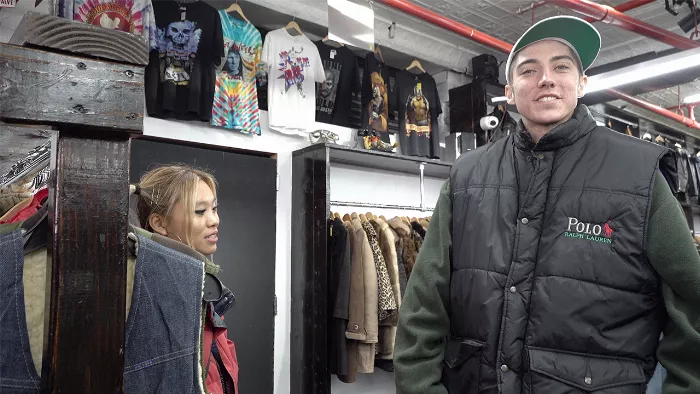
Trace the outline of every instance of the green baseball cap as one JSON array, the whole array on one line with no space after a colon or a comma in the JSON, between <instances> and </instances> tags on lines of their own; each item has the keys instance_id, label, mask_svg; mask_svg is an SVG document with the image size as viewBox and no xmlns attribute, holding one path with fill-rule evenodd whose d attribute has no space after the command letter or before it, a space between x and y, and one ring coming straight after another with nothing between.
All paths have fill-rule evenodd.
<instances>
[{"instance_id":1,"label":"green baseball cap","mask_svg":"<svg viewBox=\"0 0 700 394\"><path fill-rule=\"evenodd\" d=\"M583 19L571 16L554 16L538 22L531 26L519 39L513 47L509 55L506 65L506 79L509 84L511 62L517 53L528 46L534 43L545 40L556 40L570 47L577 56L583 73L589 68L598 56L601 45L601 38L599 33L595 27Z\"/></svg>"}]
</instances>

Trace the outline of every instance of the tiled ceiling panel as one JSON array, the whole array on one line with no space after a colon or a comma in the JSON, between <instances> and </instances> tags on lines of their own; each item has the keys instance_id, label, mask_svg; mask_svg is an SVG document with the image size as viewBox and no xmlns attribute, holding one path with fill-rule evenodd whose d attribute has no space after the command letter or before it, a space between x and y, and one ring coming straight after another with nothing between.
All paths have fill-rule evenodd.
<instances>
[{"instance_id":1,"label":"tiled ceiling panel","mask_svg":"<svg viewBox=\"0 0 700 394\"><path fill-rule=\"evenodd\" d=\"M534 2L531 0L413 0L413 2L506 42L513 43L532 25L533 14L530 10L518 15L518 10L527 8ZM598 66L655 51L670 49L668 45L605 23L598 22L594 24L601 34L602 46L600 55L593 66ZM644 21L665 30L687 37L677 25L678 21L690 12L685 5L680 10L680 15L676 16L666 12L664 0L657 1L626 12L630 16ZM639 97L666 108L675 105L678 97L676 88L646 94ZM565 15L582 16L575 12L552 5L545 5L534 9L534 21L557 15ZM681 86L681 97L700 93L700 81ZM595 2L615 7L628 0L606 0ZM484 51L483 47L465 40L459 44L471 49ZM502 60L504 55L493 51ZM696 119L700 119L700 111L697 111Z\"/></svg>"}]
</instances>

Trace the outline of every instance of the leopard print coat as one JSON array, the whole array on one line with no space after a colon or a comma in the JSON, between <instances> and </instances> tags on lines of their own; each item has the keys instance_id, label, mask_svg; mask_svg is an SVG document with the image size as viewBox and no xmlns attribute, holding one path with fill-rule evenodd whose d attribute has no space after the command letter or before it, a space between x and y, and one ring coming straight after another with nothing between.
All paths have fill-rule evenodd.
<instances>
[{"instance_id":1,"label":"leopard print coat","mask_svg":"<svg viewBox=\"0 0 700 394\"><path fill-rule=\"evenodd\" d=\"M363 228L367 234L372 251L377 272L378 286L378 316L380 322L388 318L397 311L397 304L393 292L385 261L379 245L379 240L376 232L371 224L367 222L362 223Z\"/></svg>"}]
</instances>

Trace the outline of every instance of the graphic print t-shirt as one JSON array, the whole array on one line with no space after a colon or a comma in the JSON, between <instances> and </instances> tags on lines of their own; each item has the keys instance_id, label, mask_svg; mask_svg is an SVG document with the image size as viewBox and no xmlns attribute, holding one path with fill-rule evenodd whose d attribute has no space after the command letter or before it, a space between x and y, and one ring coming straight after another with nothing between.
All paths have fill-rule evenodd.
<instances>
[{"instance_id":1,"label":"graphic print t-shirt","mask_svg":"<svg viewBox=\"0 0 700 394\"><path fill-rule=\"evenodd\" d=\"M155 1L154 6L155 16L157 24L157 46L151 50L149 62L146 71L146 99L148 114L157 117L209 121L211 117L217 68L224 57L224 47L221 23L217 10L203 2L183 3L182 7L175 2Z\"/></svg>"},{"instance_id":2,"label":"graphic print t-shirt","mask_svg":"<svg viewBox=\"0 0 700 394\"><path fill-rule=\"evenodd\" d=\"M430 75L424 73L420 74L414 74L404 69L397 74L400 128L399 135L399 149L404 155L440 158L440 148L439 144L440 138L437 119L442 112L441 104L439 98L435 81Z\"/></svg>"},{"instance_id":3,"label":"graphic print t-shirt","mask_svg":"<svg viewBox=\"0 0 700 394\"><path fill-rule=\"evenodd\" d=\"M387 66L376 59L374 53L368 53L365 58L365 68L362 85L363 124L363 128L372 128L383 142L390 142L389 133L389 103L390 99L389 88L389 71Z\"/></svg>"},{"instance_id":4,"label":"graphic print t-shirt","mask_svg":"<svg viewBox=\"0 0 700 394\"><path fill-rule=\"evenodd\" d=\"M151 47L155 44L155 22L151 0L60 0L58 8L60 17L122 31L145 36L148 40Z\"/></svg>"},{"instance_id":5,"label":"graphic print t-shirt","mask_svg":"<svg viewBox=\"0 0 700 394\"><path fill-rule=\"evenodd\" d=\"M304 135L312 130L315 118L316 90L315 82L321 83L326 79L324 69L317 48L305 35L297 36L290 35L284 27L267 33L263 49L263 59L268 70L268 111L270 128L288 134Z\"/></svg>"},{"instance_id":6,"label":"graphic print t-shirt","mask_svg":"<svg viewBox=\"0 0 700 394\"><path fill-rule=\"evenodd\" d=\"M325 75L325 80L317 84L316 101L316 121L331 124L348 127L350 110L352 98L352 84L357 62L355 56L351 50L344 46L338 47L330 46L319 40L316 44L323 63Z\"/></svg>"},{"instance_id":7,"label":"graphic print t-shirt","mask_svg":"<svg viewBox=\"0 0 700 394\"><path fill-rule=\"evenodd\" d=\"M217 73L215 92L211 124L217 126L238 130L243 133L261 135L260 127L256 81L256 77L263 67L261 62L262 46L262 40L259 32L252 24L235 18L223 10L219 10L222 25L224 44L226 56L222 70Z\"/></svg>"}]
</instances>

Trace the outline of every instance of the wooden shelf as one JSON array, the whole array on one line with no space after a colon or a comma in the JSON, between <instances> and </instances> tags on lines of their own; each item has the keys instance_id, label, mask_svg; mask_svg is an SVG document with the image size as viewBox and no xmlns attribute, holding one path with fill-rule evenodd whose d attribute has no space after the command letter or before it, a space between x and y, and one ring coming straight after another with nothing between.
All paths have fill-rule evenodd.
<instances>
[{"instance_id":1,"label":"wooden shelf","mask_svg":"<svg viewBox=\"0 0 700 394\"><path fill-rule=\"evenodd\" d=\"M336 163L393 172L397 172L411 174L420 174L420 164L425 162L424 175L430 177L448 179L451 170L452 164L443 161L432 159L410 156L406 156L395 153L391 153L354 148L342 145L330 144L316 144L295 152L295 155L322 149L326 149L328 153L328 158L331 164Z\"/></svg>"}]
</instances>

